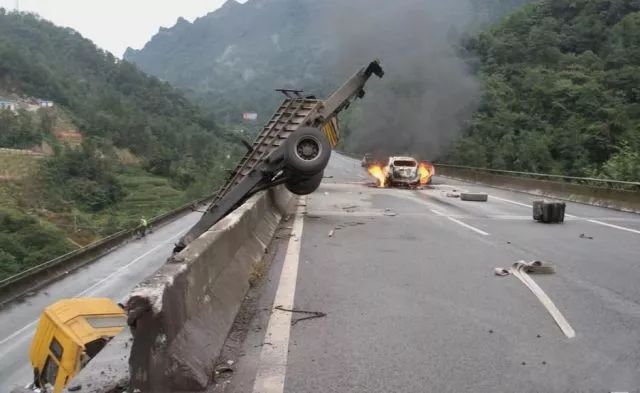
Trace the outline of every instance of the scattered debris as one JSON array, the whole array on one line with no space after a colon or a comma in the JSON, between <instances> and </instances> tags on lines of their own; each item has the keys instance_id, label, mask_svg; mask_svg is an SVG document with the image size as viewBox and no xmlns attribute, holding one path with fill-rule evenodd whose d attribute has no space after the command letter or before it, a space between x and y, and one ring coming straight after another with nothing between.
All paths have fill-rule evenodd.
<instances>
[{"instance_id":1,"label":"scattered debris","mask_svg":"<svg viewBox=\"0 0 640 393\"><path fill-rule=\"evenodd\" d=\"M342 206L343 211L344 210L347 210L354 209L358 207L357 205L345 205L347 206Z\"/></svg>"},{"instance_id":2,"label":"scattered debris","mask_svg":"<svg viewBox=\"0 0 640 393\"><path fill-rule=\"evenodd\" d=\"M526 362L523 361L523 362L520 363L524 366L525 364L526 366Z\"/></svg>"},{"instance_id":3,"label":"scattered debris","mask_svg":"<svg viewBox=\"0 0 640 393\"><path fill-rule=\"evenodd\" d=\"M387 211L385 208L385 212L384 215L387 216L394 217L392 216L397 216L397 213L392 211Z\"/></svg>"},{"instance_id":4,"label":"scattered debris","mask_svg":"<svg viewBox=\"0 0 640 393\"><path fill-rule=\"evenodd\" d=\"M446 197L453 198L460 198L460 194L459 193L451 192L447 192L446 195Z\"/></svg>"},{"instance_id":5,"label":"scattered debris","mask_svg":"<svg viewBox=\"0 0 640 393\"><path fill-rule=\"evenodd\" d=\"M334 233L334 230L330 230L328 234L328 237L333 237Z\"/></svg>"},{"instance_id":6,"label":"scattered debris","mask_svg":"<svg viewBox=\"0 0 640 393\"><path fill-rule=\"evenodd\" d=\"M499 267L495 267L497 268L494 268L494 274L498 276L506 276L510 274L510 271L507 269Z\"/></svg>"},{"instance_id":7,"label":"scattered debris","mask_svg":"<svg viewBox=\"0 0 640 393\"><path fill-rule=\"evenodd\" d=\"M566 204L562 202L553 202L542 200L537 200L532 203L533 213L533 219L540 222L547 223L560 223L564 222Z\"/></svg>"},{"instance_id":8,"label":"scattered debris","mask_svg":"<svg viewBox=\"0 0 640 393\"><path fill-rule=\"evenodd\" d=\"M541 365L545 365L548 363L545 361L540 362L543 364Z\"/></svg>"},{"instance_id":9,"label":"scattered debris","mask_svg":"<svg viewBox=\"0 0 640 393\"><path fill-rule=\"evenodd\" d=\"M471 201L486 202L488 199L488 194L484 193L477 193L463 192L459 194L462 201Z\"/></svg>"},{"instance_id":10,"label":"scattered debris","mask_svg":"<svg viewBox=\"0 0 640 393\"><path fill-rule=\"evenodd\" d=\"M67 388L68 391L79 391L82 387L82 385L80 384L76 385L74 385Z\"/></svg>"},{"instance_id":11,"label":"scattered debris","mask_svg":"<svg viewBox=\"0 0 640 393\"><path fill-rule=\"evenodd\" d=\"M488 332L491 334L495 332L491 329L490 328Z\"/></svg>"},{"instance_id":12,"label":"scattered debris","mask_svg":"<svg viewBox=\"0 0 640 393\"><path fill-rule=\"evenodd\" d=\"M527 273L550 274L555 272L554 267L541 261L533 261L531 262L519 261L514 263L510 271L512 275L516 277L530 289L551 315L555 321L567 338L571 338L575 337L575 332L568 322L548 296Z\"/></svg>"},{"instance_id":13,"label":"scattered debris","mask_svg":"<svg viewBox=\"0 0 640 393\"><path fill-rule=\"evenodd\" d=\"M329 192L324 192L324 195L327 196L329 195Z\"/></svg>"},{"instance_id":14,"label":"scattered debris","mask_svg":"<svg viewBox=\"0 0 640 393\"><path fill-rule=\"evenodd\" d=\"M301 321L306 320L318 318L326 317L327 314L323 312L315 311L310 311L291 309L286 309L281 306L276 306L275 309L286 312L306 314L310 314L309 316L293 320L292 320L291 324L292 326Z\"/></svg>"},{"instance_id":15,"label":"scattered debris","mask_svg":"<svg viewBox=\"0 0 640 393\"><path fill-rule=\"evenodd\" d=\"M227 365L231 366L235 363L234 362L233 360L227 360Z\"/></svg>"},{"instance_id":16,"label":"scattered debris","mask_svg":"<svg viewBox=\"0 0 640 393\"><path fill-rule=\"evenodd\" d=\"M231 373L235 370L229 366L221 366L217 368L216 367L215 374L217 375L227 373Z\"/></svg>"},{"instance_id":17,"label":"scattered debris","mask_svg":"<svg viewBox=\"0 0 640 393\"><path fill-rule=\"evenodd\" d=\"M579 235L579 238L593 240L594 238L595 237L589 236L588 236L583 233Z\"/></svg>"},{"instance_id":18,"label":"scattered debris","mask_svg":"<svg viewBox=\"0 0 640 393\"><path fill-rule=\"evenodd\" d=\"M335 177L333 176L329 175L331 176L323 176L323 179L332 179Z\"/></svg>"}]
</instances>

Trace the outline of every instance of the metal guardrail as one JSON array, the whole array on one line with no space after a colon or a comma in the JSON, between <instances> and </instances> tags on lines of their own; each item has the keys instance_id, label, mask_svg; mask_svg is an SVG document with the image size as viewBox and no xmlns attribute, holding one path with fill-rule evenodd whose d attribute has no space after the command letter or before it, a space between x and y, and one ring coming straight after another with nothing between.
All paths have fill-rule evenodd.
<instances>
[{"instance_id":1,"label":"metal guardrail","mask_svg":"<svg viewBox=\"0 0 640 393\"><path fill-rule=\"evenodd\" d=\"M86 261L75 268L85 265L105 254L134 236L138 228L134 228L122 230L88 245L40 264L32 267L10 277L0 280L0 304L3 302L2 297L14 286L31 278L44 273L51 269L70 263L75 260L79 260L86 256ZM191 202L170 211L149 219L149 225L159 225L170 219L191 209L194 205L198 205L210 200L217 194L218 190L207 196Z\"/></svg>"},{"instance_id":2,"label":"metal guardrail","mask_svg":"<svg viewBox=\"0 0 640 393\"><path fill-rule=\"evenodd\" d=\"M444 164L436 163L436 167L463 169L479 172L484 172L507 175L511 176L526 177L538 179L545 179L570 183L582 184L594 186L599 186L604 188L625 189L638 189L640 192L640 182L633 182L610 179L583 177L568 176L530 172L514 171L496 169L475 167L459 165Z\"/></svg>"}]
</instances>

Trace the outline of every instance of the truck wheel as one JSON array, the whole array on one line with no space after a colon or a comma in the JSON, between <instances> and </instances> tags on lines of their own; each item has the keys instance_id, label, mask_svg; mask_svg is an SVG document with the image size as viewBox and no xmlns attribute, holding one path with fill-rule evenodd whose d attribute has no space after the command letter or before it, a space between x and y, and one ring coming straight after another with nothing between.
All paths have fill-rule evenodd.
<instances>
[{"instance_id":1,"label":"truck wheel","mask_svg":"<svg viewBox=\"0 0 640 393\"><path fill-rule=\"evenodd\" d=\"M287 189L294 194L299 195L307 195L313 193L320 185L323 178L323 171L310 177L285 183Z\"/></svg>"},{"instance_id":2,"label":"truck wheel","mask_svg":"<svg viewBox=\"0 0 640 393\"><path fill-rule=\"evenodd\" d=\"M488 195L485 193L470 193L466 192L468 193L460 193L460 199L463 201L473 201L486 202L488 199Z\"/></svg>"},{"instance_id":3,"label":"truck wheel","mask_svg":"<svg viewBox=\"0 0 640 393\"><path fill-rule=\"evenodd\" d=\"M318 129L309 127L301 127L292 134L286 141L285 158L285 162L288 168L295 172L305 175L313 175L322 172L328 163L331 153L331 146L328 140L322 131Z\"/></svg>"}]
</instances>

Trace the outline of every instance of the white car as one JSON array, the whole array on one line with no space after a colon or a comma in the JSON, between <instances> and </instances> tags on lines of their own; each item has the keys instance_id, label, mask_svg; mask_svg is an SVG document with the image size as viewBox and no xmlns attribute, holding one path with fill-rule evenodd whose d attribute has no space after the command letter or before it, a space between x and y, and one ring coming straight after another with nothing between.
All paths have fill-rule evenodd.
<instances>
[{"instance_id":1,"label":"white car","mask_svg":"<svg viewBox=\"0 0 640 393\"><path fill-rule=\"evenodd\" d=\"M419 185L420 181L420 175L418 169L418 161L411 157L402 157L399 156L395 157L390 157L386 168L387 180L387 186L403 186L410 187Z\"/></svg>"}]
</instances>

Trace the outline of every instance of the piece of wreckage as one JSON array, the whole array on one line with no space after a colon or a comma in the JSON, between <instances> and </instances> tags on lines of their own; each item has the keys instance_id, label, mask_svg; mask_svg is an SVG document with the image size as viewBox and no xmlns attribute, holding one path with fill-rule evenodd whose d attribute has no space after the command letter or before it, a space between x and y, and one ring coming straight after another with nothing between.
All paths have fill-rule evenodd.
<instances>
[{"instance_id":1,"label":"piece of wreckage","mask_svg":"<svg viewBox=\"0 0 640 393\"><path fill-rule=\"evenodd\" d=\"M320 185L333 148L337 145L340 137L336 115L349 106L354 99L365 97L364 86L372 74L382 78L384 73L379 61L375 60L359 70L328 98L323 101L312 96L303 96L301 90L279 89L286 97L278 109L256 138L252 145L246 142L247 152L198 222L181 238L174 248L174 253L180 251L257 192L282 184L291 192L298 195L305 195L314 192Z\"/></svg>"},{"instance_id":2,"label":"piece of wreckage","mask_svg":"<svg viewBox=\"0 0 640 393\"><path fill-rule=\"evenodd\" d=\"M375 181L376 187L383 188L393 187L414 188L419 188L430 184L435 173L435 167L427 161L419 161L412 157L392 156L387 159L385 164L380 161L372 162L367 165L367 172Z\"/></svg>"}]
</instances>

